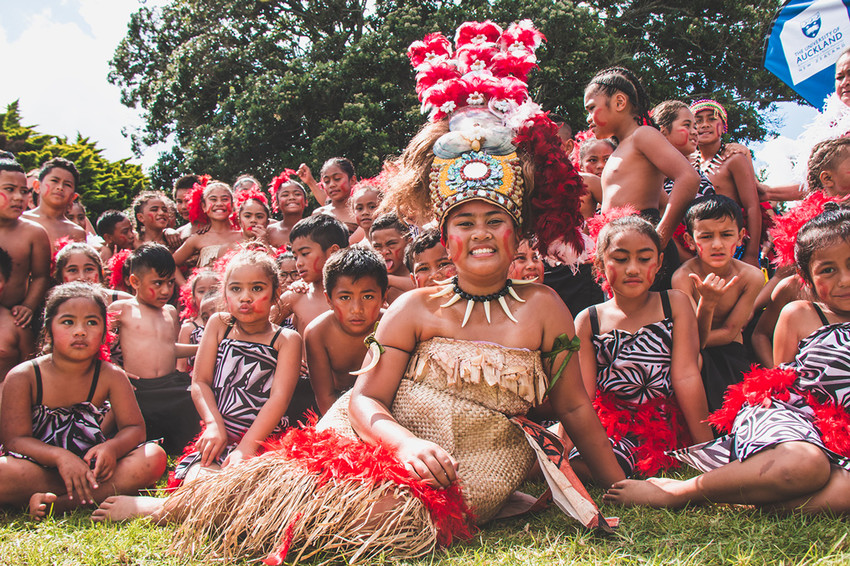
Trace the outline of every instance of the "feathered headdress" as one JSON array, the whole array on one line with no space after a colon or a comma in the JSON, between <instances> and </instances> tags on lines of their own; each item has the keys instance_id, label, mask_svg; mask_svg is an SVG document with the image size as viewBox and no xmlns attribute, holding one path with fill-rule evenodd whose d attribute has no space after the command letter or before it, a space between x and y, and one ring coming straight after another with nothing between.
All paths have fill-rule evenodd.
<instances>
[{"instance_id":1,"label":"feathered headdress","mask_svg":"<svg viewBox=\"0 0 850 566\"><path fill-rule=\"evenodd\" d=\"M272 209L275 213L279 212L279 208L277 194L281 186L290 182L295 174L296 176L296 171L292 169L286 168L277 176L273 179L269 186L269 190L268 190L271 201L271 205ZM298 184L304 193L306 199L306 192L300 184Z\"/></svg>"},{"instance_id":2,"label":"feathered headdress","mask_svg":"<svg viewBox=\"0 0 850 566\"><path fill-rule=\"evenodd\" d=\"M239 212L241 206L249 200L255 200L263 204L268 210L269 204L266 195L257 188L252 188L247 190L239 191L235 196L234 210L231 216L231 222L234 228L240 229Z\"/></svg>"},{"instance_id":3,"label":"feathered headdress","mask_svg":"<svg viewBox=\"0 0 850 566\"><path fill-rule=\"evenodd\" d=\"M189 195L189 219L192 224L204 224L209 223L209 219L203 209L203 193L205 188L211 180L211 176L206 174L199 176L199 182L193 184L193 187Z\"/></svg>"},{"instance_id":4,"label":"feathered headdress","mask_svg":"<svg viewBox=\"0 0 850 566\"><path fill-rule=\"evenodd\" d=\"M795 247L798 233L805 223L824 212L824 205L829 202L838 202L843 200L837 197L830 197L820 191L815 191L806 197L801 203L784 214L776 217L773 226L769 231L774 247L778 266L787 266L796 264L795 253Z\"/></svg>"},{"instance_id":5,"label":"feathered headdress","mask_svg":"<svg viewBox=\"0 0 850 566\"><path fill-rule=\"evenodd\" d=\"M556 124L530 99L526 82L528 72L537 65L534 51L546 39L527 19L503 29L492 22L466 22L455 33L455 52L444 35L432 34L410 46L408 54L416 71L416 90L423 110L435 124L447 118L449 130L433 144L429 192L434 215L442 221L450 210L467 200L482 199L498 205L511 215L524 232L534 232L537 237L537 248L542 254L556 258L574 258L584 246L578 229L582 220L579 209L583 183L562 148ZM534 175L526 187L523 162L516 150L525 154L534 167Z\"/></svg>"},{"instance_id":6,"label":"feathered headdress","mask_svg":"<svg viewBox=\"0 0 850 566\"><path fill-rule=\"evenodd\" d=\"M124 282L124 267L132 251L129 249L124 249L115 253L108 261L108 265L110 272L110 276L109 285L111 289L128 292L128 290Z\"/></svg>"}]
</instances>

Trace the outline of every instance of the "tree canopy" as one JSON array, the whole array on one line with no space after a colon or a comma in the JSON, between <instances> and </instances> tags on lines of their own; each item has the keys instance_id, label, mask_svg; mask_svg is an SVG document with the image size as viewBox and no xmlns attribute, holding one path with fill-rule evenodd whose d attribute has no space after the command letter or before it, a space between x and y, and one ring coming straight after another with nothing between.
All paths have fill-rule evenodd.
<instances>
[{"instance_id":1,"label":"tree canopy","mask_svg":"<svg viewBox=\"0 0 850 566\"><path fill-rule=\"evenodd\" d=\"M687 100L713 96L728 106L732 136L744 140L761 139L770 127L760 113L776 100L799 100L793 92L761 68L762 41L780 0L744 4L729 0L697 0L683 4L649 0L594 0L578 3L562 0L425 0L415 3L396 0L358 0L175 0L163 8L143 7L132 16L128 29L111 62L110 80L121 88L123 104L143 109L145 126L133 135L136 149L165 141L173 142L152 171L154 186L167 186L179 172L203 172L228 181L245 171L267 179L284 168L306 162L314 168L337 154L351 158L363 176L376 174L386 156L398 154L423 121L414 92L414 75L405 55L408 44L435 30L450 35L462 21L490 19L502 25L530 17L549 40L538 53L540 67L532 75L530 86L537 103L566 117L575 130L584 129L583 89L597 69L624 64L641 76L654 103L673 98Z\"/></svg>"},{"instance_id":2,"label":"tree canopy","mask_svg":"<svg viewBox=\"0 0 850 566\"><path fill-rule=\"evenodd\" d=\"M89 217L93 219L107 209L124 209L128 207L135 195L146 187L147 179L140 166L129 163L126 159L112 162L105 158L95 142L78 134L76 141L70 142L66 138L38 132L34 127L22 125L18 100L7 105L6 113L0 113L0 149L14 153L18 161L27 171L37 168L53 157L63 157L74 162L81 176L77 191L88 210Z\"/></svg>"}]
</instances>

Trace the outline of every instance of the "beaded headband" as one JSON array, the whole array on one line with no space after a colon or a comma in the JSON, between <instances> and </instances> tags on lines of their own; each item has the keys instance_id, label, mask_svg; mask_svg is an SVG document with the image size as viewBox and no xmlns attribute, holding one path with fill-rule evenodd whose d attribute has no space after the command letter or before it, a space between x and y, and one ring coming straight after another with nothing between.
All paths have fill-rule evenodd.
<instances>
[{"instance_id":1,"label":"beaded headband","mask_svg":"<svg viewBox=\"0 0 850 566\"><path fill-rule=\"evenodd\" d=\"M725 134L728 130L728 119L726 110L721 104L711 99L701 99L691 104L690 109L695 116L699 111L709 110L713 111L714 115L720 118L723 124L723 131Z\"/></svg>"}]
</instances>

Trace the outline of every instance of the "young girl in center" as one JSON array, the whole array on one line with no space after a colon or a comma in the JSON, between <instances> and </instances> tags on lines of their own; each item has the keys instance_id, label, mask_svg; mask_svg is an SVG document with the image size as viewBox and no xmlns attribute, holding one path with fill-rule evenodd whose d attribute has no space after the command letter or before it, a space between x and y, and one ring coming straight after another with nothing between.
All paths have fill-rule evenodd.
<instances>
[{"instance_id":1,"label":"young girl in center","mask_svg":"<svg viewBox=\"0 0 850 566\"><path fill-rule=\"evenodd\" d=\"M699 340L694 331L697 322L690 300L677 290L650 292L662 261L659 237L650 222L633 215L614 219L600 231L597 244L595 267L604 277L611 289L612 299L584 310L576 317L577 333L583 344L579 353L581 371L588 394L611 441L619 463L626 475L649 475L679 465L664 452L689 445L691 439L703 442L713 439L711 428L704 422L709 415L698 364ZM571 455L571 464L581 478L589 477L586 468L575 449Z\"/></svg>"},{"instance_id":2,"label":"young girl in center","mask_svg":"<svg viewBox=\"0 0 850 566\"><path fill-rule=\"evenodd\" d=\"M98 358L106 334L106 305L97 289L89 284L75 282L57 286L48 297L44 317L44 339L46 354L17 366L9 372L4 384L0 422L3 455L0 459L0 505L28 505L31 516L41 519L53 510L60 512L99 502L114 494L133 494L156 481L166 469L166 454L157 444L139 444L145 441L145 426L130 383L121 369ZM108 440L101 429L101 421L110 407L118 432Z\"/></svg>"},{"instance_id":3,"label":"young girl in center","mask_svg":"<svg viewBox=\"0 0 850 566\"><path fill-rule=\"evenodd\" d=\"M202 187L197 184L190 195L190 214L193 219L208 220L210 229L202 233L193 233L173 254L175 262L178 266L185 264L195 253L199 253L197 268L210 267L218 258L222 256L225 249L242 240L242 232L234 229L231 220L231 216L233 212L233 193L228 185L219 181L213 181Z\"/></svg>"},{"instance_id":4,"label":"young girl in center","mask_svg":"<svg viewBox=\"0 0 850 566\"><path fill-rule=\"evenodd\" d=\"M213 470L232 465L257 453L263 441L273 434L283 431L288 425L285 415L298 378L301 358L301 338L296 332L278 327L269 321L270 310L278 295L278 273L275 260L262 250L241 250L229 261L223 280L223 298L227 312L213 314L206 325L195 362L192 384L192 397L204 423L204 430L180 461L175 472L172 486L194 478L202 469Z\"/></svg>"},{"instance_id":5,"label":"young girl in center","mask_svg":"<svg viewBox=\"0 0 850 566\"><path fill-rule=\"evenodd\" d=\"M238 192L236 199L236 210L234 218L234 225L240 229L243 237L243 243L251 241L260 242L266 245L270 244L268 230L271 214L266 196L257 189L252 188Z\"/></svg>"},{"instance_id":6,"label":"young girl in center","mask_svg":"<svg viewBox=\"0 0 850 566\"><path fill-rule=\"evenodd\" d=\"M840 513L850 512L850 441L846 432L850 426L850 393L847 369L850 358L850 241L850 209L828 210L835 205L826 203L826 211L809 221L797 232L795 247L797 268L816 301L793 301L782 310L777 324L774 343L774 361L780 365L773 369L754 369L743 382L729 388L723 407L712 415L712 424L731 433L710 443L676 452L677 457L706 473L687 480L658 479L616 482L605 497L610 502L679 508L689 503L734 503L755 505L774 509Z\"/></svg>"}]
</instances>

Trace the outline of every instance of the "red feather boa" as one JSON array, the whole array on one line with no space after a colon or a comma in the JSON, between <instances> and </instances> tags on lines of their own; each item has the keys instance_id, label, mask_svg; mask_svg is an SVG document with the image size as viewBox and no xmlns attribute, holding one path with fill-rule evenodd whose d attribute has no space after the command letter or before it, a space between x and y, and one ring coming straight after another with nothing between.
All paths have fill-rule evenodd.
<instances>
[{"instance_id":1,"label":"red feather boa","mask_svg":"<svg viewBox=\"0 0 850 566\"><path fill-rule=\"evenodd\" d=\"M828 202L837 202L842 199L826 196L822 191L815 191L806 197L801 203L784 214L773 219L773 226L768 230L773 243L778 265L795 265L795 247L797 234L803 226L810 220L823 212L824 204Z\"/></svg>"},{"instance_id":2,"label":"red feather boa","mask_svg":"<svg viewBox=\"0 0 850 566\"><path fill-rule=\"evenodd\" d=\"M108 260L108 264L110 272L109 287L115 290L123 291L127 292L128 290L124 283L123 269L126 262L133 251L129 249L124 249L117 252Z\"/></svg>"},{"instance_id":3,"label":"red feather boa","mask_svg":"<svg viewBox=\"0 0 850 566\"><path fill-rule=\"evenodd\" d=\"M633 453L636 463L635 470L648 477L656 474L660 471L679 467L680 463L665 453L691 444L690 435L680 409L673 398L659 398L640 404L623 401L610 392L599 392L593 405L608 436L617 442L625 435L636 436L640 444Z\"/></svg>"},{"instance_id":4,"label":"red feather boa","mask_svg":"<svg viewBox=\"0 0 850 566\"><path fill-rule=\"evenodd\" d=\"M474 524L474 516L463 500L459 486L455 483L449 489L433 489L422 481L411 478L404 466L388 448L341 436L333 430L317 431L312 425L304 428L290 429L281 439L264 443L265 450L284 451L290 459L297 461L309 473L316 476L319 485L329 482L348 481L377 483L389 481L409 488L413 496L420 500L428 510L437 531L437 540L440 545L447 546L454 540L469 540L476 530Z\"/></svg>"},{"instance_id":5,"label":"red feather boa","mask_svg":"<svg viewBox=\"0 0 850 566\"><path fill-rule=\"evenodd\" d=\"M209 219L203 209L203 193L205 188L211 179L210 175L199 176L199 182L194 184L189 196L189 219L191 224L204 224L209 223Z\"/></svg>"},{"instance_id":6,"label":"red feather boa","mask_svg":"<svg viewBox=\"0 0 850 566\"><path fill-rule=\"evenodd\" d=\"M807 404L814 412L816 426L826 447L845 457L850 457L850 415L845 407L837 404L832 400L821 402L810 392L797 389L794 385L797 379L797 373L792 369L775 368L767 369L754 366L742 382L729 387L726 393L723 406L710 416L709 422L721 431L730 432L736 416L745 404L752 406L765 404L769 405L771 400L788 401L792 391L803 395Z\"/></svg>"}]
</instances>

